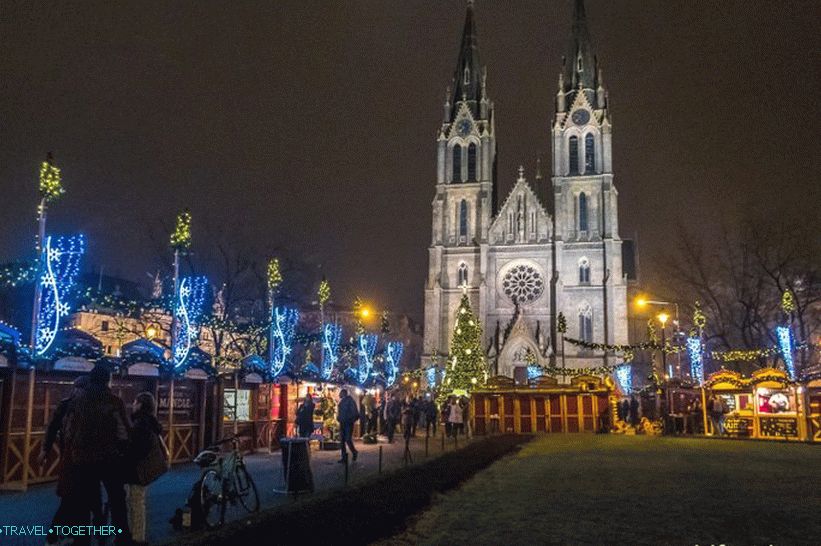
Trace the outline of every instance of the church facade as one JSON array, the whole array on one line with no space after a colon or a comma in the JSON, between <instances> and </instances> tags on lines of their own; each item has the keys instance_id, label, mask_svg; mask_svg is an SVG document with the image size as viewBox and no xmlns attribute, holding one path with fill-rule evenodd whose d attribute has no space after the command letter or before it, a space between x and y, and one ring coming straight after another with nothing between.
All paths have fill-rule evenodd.
<instances>
[{"instance_id":1,"label":"church facade","mask_svg":"<svg viewBox=\"0 0 821 546\"><path fill-rule=\"evenodd\" d=\"M429 269L425 289L424 366L448 353L456 311L462 294L466 292L483 327L490 374L522 377L528 362L569 368L592 367L614 362L614 356L565 343L563 352L559 314L566 320L566 337L604 344L627 344L627 283L622 270L622 243L618 231L618 205L612 165L612 133L607 95L588 32L583 0L576 0L569 50L559 75L550 138L552 153L552 194L543 199L519 169L512 189L506 197L498 194L494 103L489 96L486 67L481 66L473 3L469 2L453 84L446 96L442 122L437 141L437 175L432 210L432 237L429 249Z\"/></svg>"}]
</instances>

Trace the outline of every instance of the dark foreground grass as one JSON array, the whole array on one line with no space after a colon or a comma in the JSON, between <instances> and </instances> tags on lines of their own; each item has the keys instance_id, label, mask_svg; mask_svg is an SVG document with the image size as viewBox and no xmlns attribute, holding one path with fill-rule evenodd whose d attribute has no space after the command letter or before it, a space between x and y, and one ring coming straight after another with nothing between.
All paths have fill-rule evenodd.
<instances>
[{"instance_id":1,"label":"dark foreground grass","mask_svg":"<svg viewBox=\"0 0 821 546\"><path fill-rule=\"evenodd\" d=\"M337 490L309 497L289 505L269 510L227 525L220 529L174 540L174 544L205 545L298 544L302 546L316 544L366 544L402 530L407 518L428 506L434 494L452 489L499 458L516 450L531 438L524 436L504 435L472 442L462 449L444 454L428 462L391 472L347 489Z\"/></svg>"},{"instance_id":2,"label":"dark foreground grass","mask_svg":"<svg viewBox=\"0 0 821 546\"><path fill-rule=\"evenodd\" d=\"M516 454L499 461L435 503L432 508L418 517L406 532L382 544L506 544L704 544L748 545L821 544L821 446L797 444L603 435L556 435L537 438Z\"/></svg>"}]
</instances>

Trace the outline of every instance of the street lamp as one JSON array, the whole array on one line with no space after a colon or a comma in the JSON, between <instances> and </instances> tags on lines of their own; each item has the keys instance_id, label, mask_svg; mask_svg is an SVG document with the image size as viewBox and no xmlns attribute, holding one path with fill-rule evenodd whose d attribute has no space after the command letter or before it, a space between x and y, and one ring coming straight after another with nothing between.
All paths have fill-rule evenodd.
<instances>
[{"instance_id":1,"label":"street lamp","mask_svg":"<svg viewBox=\"0 0 821 546\"><path fill-rule=\"evenodd\" d=\"M661 325L662 329L662 359L663 369L668 373L668 377L672 377L672 370L667 369L666 358L666 329L665 327L670 315L663 311L656 316Z\"/></svg>"},{"instance_id":2,"label":"street lamp","mask_svg":"<svg viewBox=\"0 0 821 546\"><path fill-rule=\"evenodd\" d=\"M648 305L663 306L667 306L671 305L674 306L675 312L674 324L676 329L673 336L677 338L680 332L679 311L679 305L677 302L673 302L647 299L643 297L639 297L634 301L638 307L644 307ZM681 374L681 352L677 351L677 369L680 376ZM663 310L662 312L667 318L663 321L666 322L669 317ZM670 370L670 375L672 378L672 370ZM659 321L661 316L659 315Z\"/></svg>"}]
</instances>

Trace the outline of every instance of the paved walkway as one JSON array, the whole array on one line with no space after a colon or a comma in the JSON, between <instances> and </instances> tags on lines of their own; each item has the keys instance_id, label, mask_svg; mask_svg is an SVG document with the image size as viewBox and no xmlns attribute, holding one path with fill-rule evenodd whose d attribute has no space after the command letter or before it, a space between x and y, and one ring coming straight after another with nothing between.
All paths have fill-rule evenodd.
<instances>
[{"instance_id":1,"label":"paved walkway","mask_svg":"<svg viewBox=\"0 0 821 546\"><path fill-rule=\"evenodd\" d=\"M150 486L148 494L148 533L150 542L172 539L175 532L168 521L175 509L184 505L193 483L199 478L200 470L193 462L174 466L172 470ZM58 505L58 499L55 494L55 483L33 486L26 492L0 492L0 525L50 525L51 518ZM277 451L271 454L253 454L245 457L248 469L257 486L262 509L287 502L291 497L276 493L273 489L282 489L284 485L281 460L281 453ZM380 437L379 445L365 445L357 440L356 445L360 452L358 460L349 465L349 483L354 484L378 473L379 446L383 448L383 471L403 467L404 442L399 434L392 445ZM313 450L311 454L311 463L316 491L327 490L344 486L344 465L338 464L339 452ZM43 537L11 538L0 535L0 546L8 544L27 546L44 544ZM425 438L418 436L411 441L411 450L414 464L425 461ZM429 458L434 457L442 452L442 437L438 436L429 438ZM240 508L228 508L227 519L236 519L244 515ZM447 439L445 450L450 451L455 450L454 439ZM464 437L459 437L458 447L465 445Z\"/></svg>"}]
</instances>

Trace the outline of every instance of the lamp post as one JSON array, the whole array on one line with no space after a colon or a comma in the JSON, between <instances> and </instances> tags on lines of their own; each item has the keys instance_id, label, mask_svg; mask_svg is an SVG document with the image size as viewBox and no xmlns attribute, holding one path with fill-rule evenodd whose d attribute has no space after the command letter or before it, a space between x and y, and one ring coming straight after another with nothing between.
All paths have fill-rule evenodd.
<instances>
[{"instance_id":1,"label":"lamp post","mask_svg":"<svg viewBox=\"0 0 821 546\"><path fill-rule=\"evenodd\" d=\"M657 317L661 325L662 329L662 367L664 371L668 374L668 377L672 377L672 370L667 369L666 356L666 324L670 316L666 312L661 311Z\"/></svg>"},{"instance_id":2,"label":"lamp post","mask_svg":"<svg viewBox=\"0 0 821 546\"><path fill-rule=\"evenodd\" d=\"M636 304L640 307L643 307L647 305L664 306L673 305L675 314L674 323L676 329L674 333L674 338L677 338L680 333L679 308L679 304L677 302L673 302L657 300L651 300L641 297L636 300ZM678 375L681 376L681 352L677 350L677 367ZM667 370L665 365L665 369L669 374L671 378L673 375L671 370ZM662 327L662 334L664 338L664 330Z\"/></svg>"}]
</instances>

